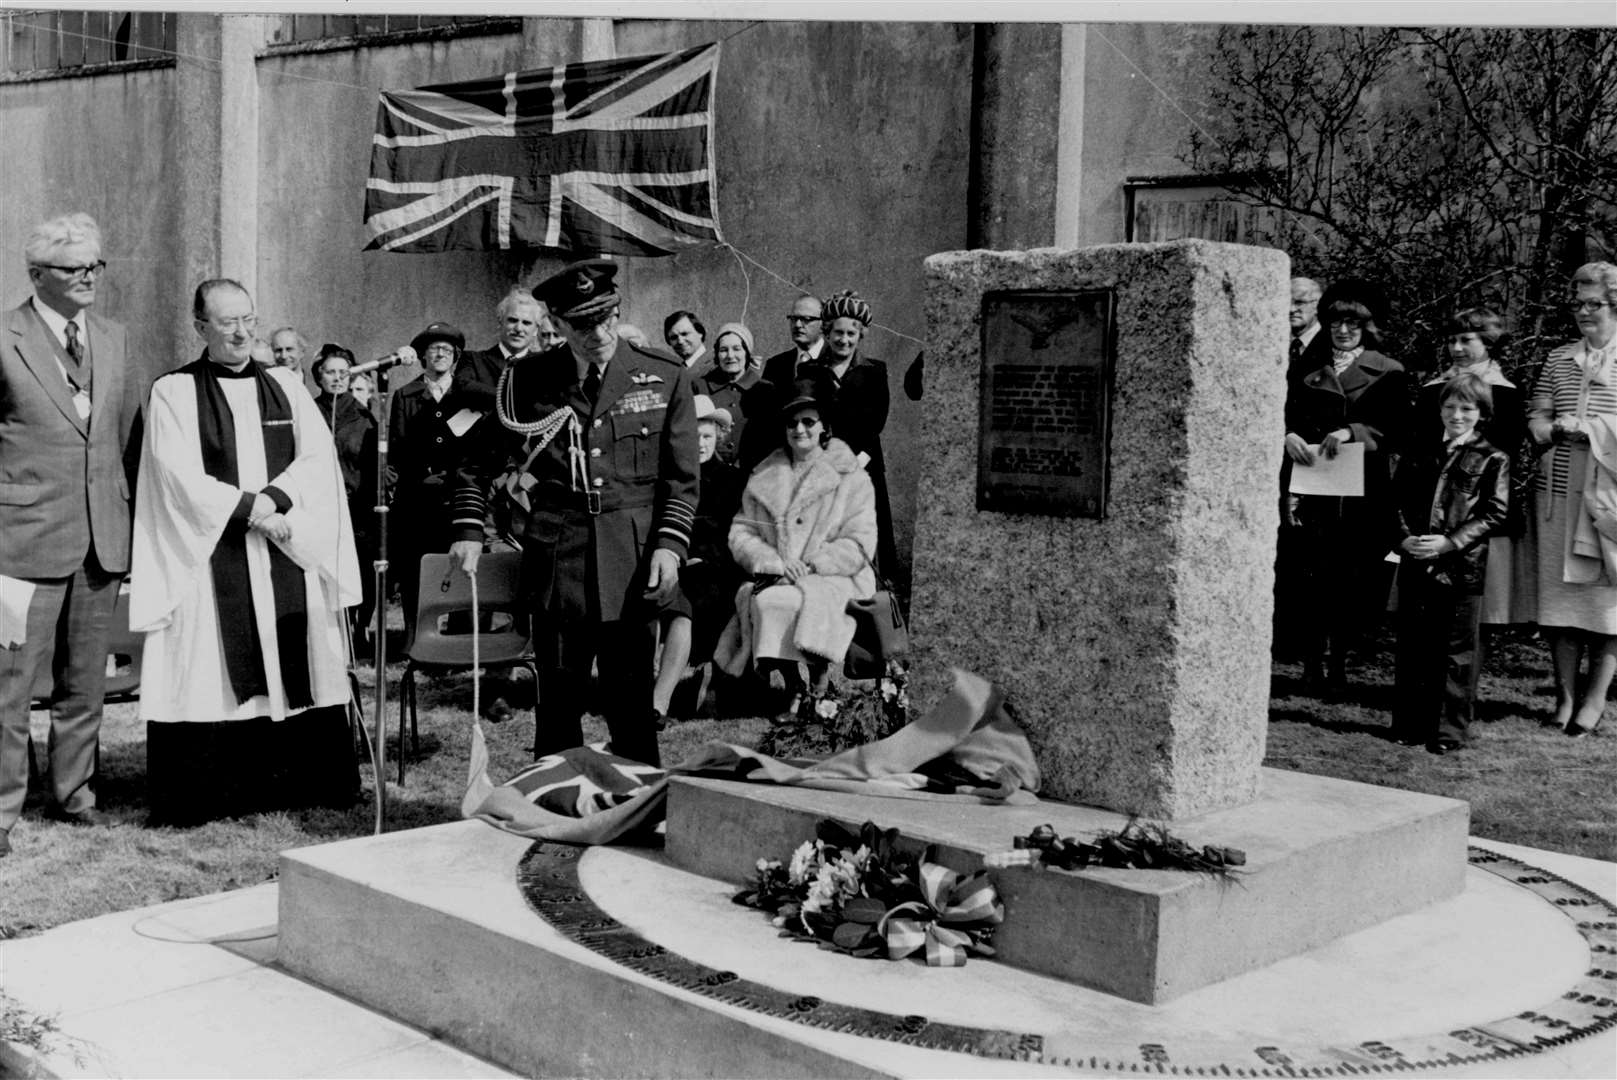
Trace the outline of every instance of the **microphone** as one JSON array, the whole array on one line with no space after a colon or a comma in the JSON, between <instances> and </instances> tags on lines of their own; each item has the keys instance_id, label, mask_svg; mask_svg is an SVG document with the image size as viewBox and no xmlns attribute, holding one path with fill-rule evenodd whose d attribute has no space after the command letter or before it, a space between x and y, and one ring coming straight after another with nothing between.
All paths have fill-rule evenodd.
<instances>
[{"instance_id":1,"label":"microphone","mask_svg":"<svg viewBox=\"0 0 1617 1080\"><path fill-rule=\"evenodd\" d=\"M399 364L413 361L415 358L413 350L406 348L395 351L375 360L353 366L349 370L350 377L387 369Z\"/></svg>"}]
</instances>

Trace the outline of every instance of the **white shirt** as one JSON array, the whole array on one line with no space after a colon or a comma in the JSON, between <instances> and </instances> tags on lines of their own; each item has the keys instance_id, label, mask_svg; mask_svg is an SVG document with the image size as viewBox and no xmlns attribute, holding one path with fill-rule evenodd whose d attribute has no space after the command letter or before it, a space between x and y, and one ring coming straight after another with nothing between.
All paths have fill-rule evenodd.
<instances>
[{"instance_id":1,"label":"white shirt","mask_svg":"<svg viewBox=\"0 0 1617 1080\"><path fill-rule=\"evenodd\" d=\"M70 321L77 325L79 341L83 344L88 342L87 324L82 311L77 312L71 321L40 300L36 295L33 299L33 305L55 337L57 341L65 350L67 346L66 325Z\"/></svg>"},{"instance_id":2,"label":"white shirt","mask_svg":"<svg viewBox=\"0 0 1617 1080\"><path fill-rule=\"evenodd\" d=\"M1316 320L1301 333L1295 336L1301 349L1306 349L1314 338L1319 332L1321 328L1321 324Z\"/></svg>"},{"instance_id":3,"label":"white shirt","mask_svg":"<svg viewBox=\"0 0 1617 1080\"><path fill-rule=\"evenodd\" d=\"M452 370L439 377L435 377L424 371L423 378L429 392L435 402L441 401L450 388L453 382L454 371Z\"/></svg>"},{"instance_id":4,"label":"white shirt","mask_svg":"<svg viewBox=\"0 0 1617 1080\"><path fill-rule=\"evenodd\" d=\"M806 363L817 361L824 347L824 338L817 339L808 349L798 349L796 364L799 368Z\"/></svg>"},{"instance_id":5,"label":"white shirt","mask_svg":"<svg viewBox=\"0 0 1617 1080\"><path fill-rule=\"evenodd\" d=\"M82 310L69 320L39 299L37 295L32 300L34 307L63 350L67 349L66 327L70 321L78 328L78 338L83 348L87 348L88 342L87 324ZM88 420L91 409L91 399L88 391L80 387L77 382L69 373L61 360L53 355L63 379L74 392L73 401L81 420Z\"/></svg>"}]
</instances>

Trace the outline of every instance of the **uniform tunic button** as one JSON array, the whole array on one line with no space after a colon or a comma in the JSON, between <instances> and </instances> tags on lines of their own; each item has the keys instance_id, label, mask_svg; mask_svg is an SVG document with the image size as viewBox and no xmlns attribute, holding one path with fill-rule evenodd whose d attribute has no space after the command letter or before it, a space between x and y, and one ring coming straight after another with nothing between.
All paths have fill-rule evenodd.
<instances>
[{"instance_id":1,"label":"uniform tunic button","mask_svg":"<svg viewBox=\"0 0 1617 1080\"><path fill-rule=\"evenodd\" d=\"M435 438L436 443L440 444L445 440L440 436Z\"/></svg>"},{"instance_id":2,"label":"uniform tunic button","mask_svg":"<svg viewBox=\"0 0 1617 1080\"><path fill-rule=\"evenodd\" d=\"M593 480L593 484L596 488L602 487L604 482L602 478L596 478Z\"/></svg>"},{"instance_id":3,"label":"uniform tunic button","mask_svg":"<svg viewBox=\"0 0 1617 1080\"><path fill-rule=\"evenodd\" d=\"M640 432L643 436L649 434L649 427L644 425L643 425Z\"/></svg>"},{"instance_id":4,"label":"uniform tunic button","mask_svg":"<svg viewBox=\"0 0 1617 1080\"><path fill-rule=\"evenodd\" d=\"M595 419L592 425L595 429L601 427L602 423L602 419Z\"/></svg>"},{"instance_id":5,"label":"uniform tunic button","mask_svg":"<svg viewBox=\"0 0 1617 1080\"><path fill-rule=\"evenodd\" d=\"M593 458L597 458L601 456L601 449L597 447L592 447L590 451L590 456Z\"/></svg>"}]
</instances>

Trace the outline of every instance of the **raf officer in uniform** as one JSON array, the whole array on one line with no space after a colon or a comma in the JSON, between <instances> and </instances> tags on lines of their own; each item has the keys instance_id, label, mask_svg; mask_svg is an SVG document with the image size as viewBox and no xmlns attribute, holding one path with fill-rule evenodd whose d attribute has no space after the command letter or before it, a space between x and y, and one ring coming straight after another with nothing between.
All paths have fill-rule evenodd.
<instances>
[{"instance_id":1,"label":"raf officer in uniform","mask_svg":"<svg viewBox=\"0 0 1617 1080\"><path fill-rule=\"evenodd\" d=\"M534 749L540 755L578 746L592 660L596 660L613 753L649 764L660 764L652 697L656 614L673 594L691 536L700 475L694 404L688 369L676 359L619 339L616 263L598 259L571 264L533 289L548 307L566 342L513 360L484 451L463 463L453 508L454 554L468 574L476 572L489 482L510 459L522 463L513 493L528 506L522 534L524 589L532 604L543 708Z\"/></svg>"}]
</instances>

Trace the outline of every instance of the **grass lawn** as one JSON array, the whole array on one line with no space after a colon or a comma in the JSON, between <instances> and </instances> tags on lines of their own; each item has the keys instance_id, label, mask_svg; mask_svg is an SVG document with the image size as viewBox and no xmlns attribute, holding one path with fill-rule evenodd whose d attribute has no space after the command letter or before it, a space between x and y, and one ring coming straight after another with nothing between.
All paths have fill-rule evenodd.
<instances>
[{"instance_id":1,"label":"grass lawn","mask_svg":"<svg viewBox=\"0 0 1617 1080\"><path fill-rule=\"evenodd\" d=\"M1275 664L1268 741L1269 765L1461 798L1472 803L1472 831L1477 835L1605 859L1617 859L1617 731L1577 741L1538 726L1549 706L1546 650L1530 635L1512 632L1497 643L1482 684L1484 704L1471 749L1443 758L1383 739L1391 693L1391 653L1353 674L1353 685L1342 701L1326 702L1298 695L1299 666ZM22 935L98 914L255 884L275 878L279 850L371 833L374 819L368 800L350 810L270 814L185 829L144 827L144 732L131 701L108 705L103 731L101 805L120 822L114 829L82 828L45 821L37 791L12 835L15 853L0 862L0 938ZM421 685L421 751L410 764L406 785L388 784L388 828L394 830L458 820L469 746L470 678L456 674ZM671 726L663 735L664 760L674 762L708 739L754 744L766 728L764 720L695 721ZM524 709L507 725L486 725L496 782L529 761L533 715ZM43 746L43 713L34 713L36 739ZM599 724L585 728L589 739L605 737ZM390 702L390 727L396 727L397 699ZM361 777L368 792L372 778L367 764Z\"/></svg>"}]
</instances>

